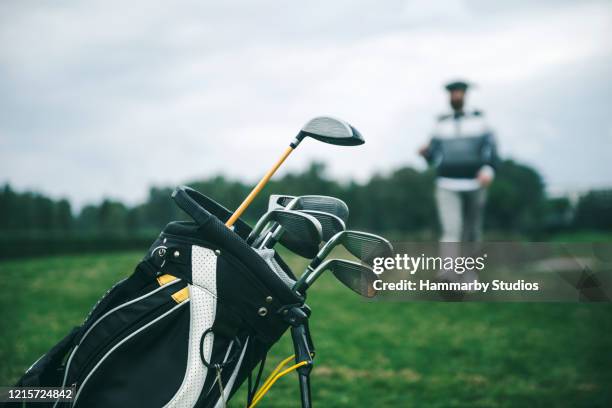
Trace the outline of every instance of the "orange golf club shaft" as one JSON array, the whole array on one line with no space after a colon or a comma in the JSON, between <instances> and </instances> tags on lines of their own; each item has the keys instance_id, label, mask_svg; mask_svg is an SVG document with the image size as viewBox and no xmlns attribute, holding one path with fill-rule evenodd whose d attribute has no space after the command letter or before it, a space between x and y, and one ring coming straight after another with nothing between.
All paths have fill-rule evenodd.
<instances>
[{"instance_id":1,"label":"orange golf club shaft","mask_svg":"<svg viewBox=\"0 0 612 408\"><path fill-rule=\"evenodd\" d=\"M293 147L289 146L284 152L280 159L276 162L274 166L270 169L253 189L228 220L225 224L227 227L231 227L242 214L264 187L277 170L291 153L294 149Z\"/></svg>"}]
</instances>

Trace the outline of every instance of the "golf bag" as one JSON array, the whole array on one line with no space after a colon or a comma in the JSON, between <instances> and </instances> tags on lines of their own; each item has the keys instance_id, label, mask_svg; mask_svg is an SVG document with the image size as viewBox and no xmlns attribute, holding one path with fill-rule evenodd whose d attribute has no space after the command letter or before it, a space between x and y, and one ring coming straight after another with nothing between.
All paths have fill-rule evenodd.
<instances>
[{"instance_id":1,"label":"golf bag","mask_svg":"<svg viewBox=\"0 0 612 408\"><path fill-rule=\"evenodd\" d=\"M230 230L221 222L231 216L229 211L204 195L186 187L179 187L173 194L174 201L195 220L171 222L166 226L131 276L119 282L99 300L81 326L76 328L33 365L18 382L18 386L59 386L74 387L75 393L73 402L53 401L45 406L62 407L220 407L230 398L289 326L286 317L290 308L304 308L304 299L289 289L296 278L278 255L264 259L244 241L251 228L240 220Z\"/></svg>"}]
</instances>

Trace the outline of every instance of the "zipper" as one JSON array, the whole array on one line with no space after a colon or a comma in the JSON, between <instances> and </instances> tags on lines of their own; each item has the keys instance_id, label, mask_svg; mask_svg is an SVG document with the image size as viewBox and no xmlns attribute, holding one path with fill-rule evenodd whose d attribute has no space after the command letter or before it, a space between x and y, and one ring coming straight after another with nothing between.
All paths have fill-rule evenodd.
<instances>
[{"instance_id":1,"label":"zipper","mask_svg":"<svg viewBox=\"0 0 612 408\"><path fill-rule=\"evenodd\" d=\"M130 305L146 298L169 286L177 283L181 281L178 277L177 279L170 282L151 291L146 294L132 300L124 303L114 308L107 312L103 315L91 325L82 337L79 342L80 345L90 333L94 327L96 327L100 322L111 314Z\"/></svg>"},{"instance_id":2,"label":"zipper","mask_svg":"<svg viewBox=\"0 0 612 408\"><path fill-rule=\"evenodd\" d=\"M83 324L87 322L92 316L95 312L99 305L106 300L109 295L121 284L127 280L129 278L124 278L117 282L110 288L104 293L104 294L96 303L91 309L84 320Z\"/></svg>"}]
</instances>

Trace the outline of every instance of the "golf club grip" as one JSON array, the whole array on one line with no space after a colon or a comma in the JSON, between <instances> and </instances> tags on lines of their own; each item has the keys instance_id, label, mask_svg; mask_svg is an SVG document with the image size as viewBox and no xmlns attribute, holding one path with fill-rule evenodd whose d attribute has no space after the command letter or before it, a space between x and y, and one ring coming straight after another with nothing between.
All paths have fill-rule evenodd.
<instances>
[{"instance_id":1,"label":"golf club grip","mask_svg":"<svg viewBox=\"0 0 612 408\"><path fill-rule=\"evenodd\" d=\"M173 191L172 197L176 204L184 211L192 217L194 221L200 225L204 225L213 217L210 212L203 208L194 197L198 197L200 193L186 186L179 186Z\"/></svg>"}]
</instances>

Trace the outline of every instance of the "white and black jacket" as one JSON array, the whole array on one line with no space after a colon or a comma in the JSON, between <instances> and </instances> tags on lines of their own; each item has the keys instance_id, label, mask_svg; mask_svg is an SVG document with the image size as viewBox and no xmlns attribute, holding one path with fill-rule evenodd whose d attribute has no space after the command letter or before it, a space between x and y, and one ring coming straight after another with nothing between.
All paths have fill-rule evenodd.
<instances>
[{"instance_id":1,"label":"white and black jacket","mask_svg":"<svg viewBox=\"0 0 612 408\"><path fill-rule=\"evenodd\" d=\"M433 131L431 141L425 155L430 164L436 168L438 186L454 190L467 190L479 188L476 178L480 172L486 172L493 177L498 161L496 140L491 129L486 122L483 114L479 111L468 111L464 112L456 112L440 116Z\"/></svg>"}]
</instances>

